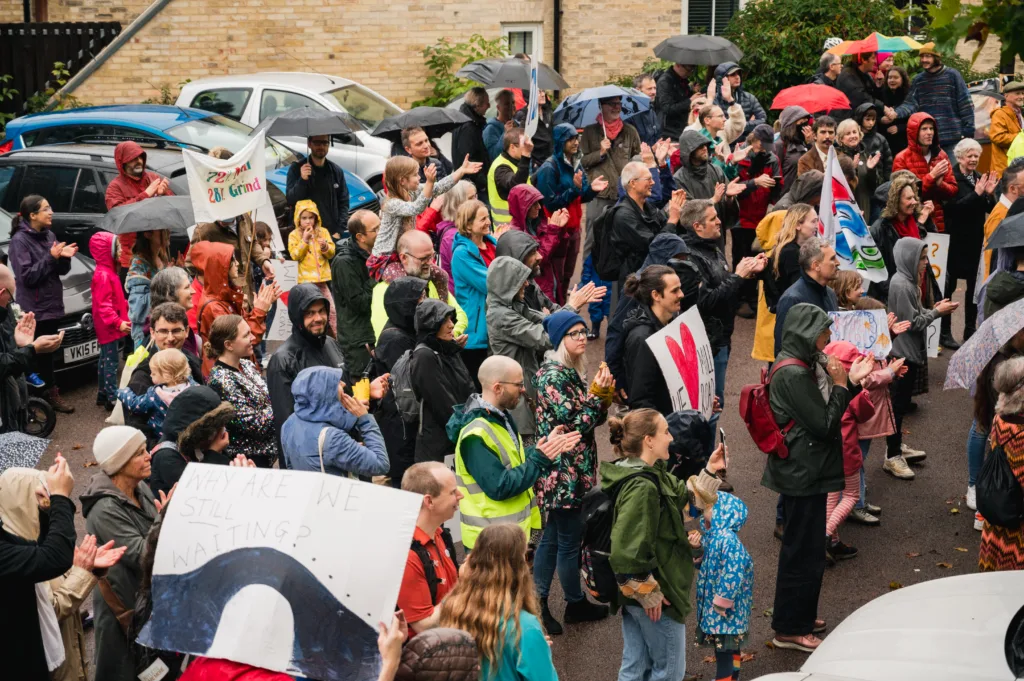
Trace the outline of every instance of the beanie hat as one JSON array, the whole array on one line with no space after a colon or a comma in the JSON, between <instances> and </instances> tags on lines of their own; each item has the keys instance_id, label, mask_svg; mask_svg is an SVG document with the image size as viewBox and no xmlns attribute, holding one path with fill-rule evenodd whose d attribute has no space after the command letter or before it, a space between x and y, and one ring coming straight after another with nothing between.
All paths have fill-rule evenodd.
<instances>
[{"instance_id":1,"label":"beanie hat","mask_svg":"<svg viewBox=\"0 0 1024 681\"><path fill-rule=\"evenodd\" d=\"M146 446L146 439L142 432L135 428L128 426L119 425L105 427L96 436L93 447L94 457L101 468L107 475L112 476L122 469L141 447Z\"/></svg>"},{"instance_id":2,"label":"beanie hat","mask_svg":"<svg viewBox=\"0 0 1024 681\"><path fill-rule=\"evenodd\" d=\"M577 324L585 324L583 318L575 312L568 309L563 309L550 315L543 320L543 326L548 335L553 347L557 349L563 338L570 329Z\"/></svg>"},{"instance_id":3,"label":"beanie hat","mask_svg":"<svg viewBox=\"0 0 1024 681\"><path fill-rule=\"evenodd\" d=\"M760 140L766 148L774 143L774 131L772 127L766 124L759 124L754 128L753 133L754 137Z\"/></svg>"}]
</instances>

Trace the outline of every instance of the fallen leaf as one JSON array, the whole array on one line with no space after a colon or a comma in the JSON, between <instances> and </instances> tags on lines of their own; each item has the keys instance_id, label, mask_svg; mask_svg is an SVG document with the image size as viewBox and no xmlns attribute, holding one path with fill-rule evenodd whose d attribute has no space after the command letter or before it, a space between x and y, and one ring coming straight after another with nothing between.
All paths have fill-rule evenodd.
<instances>
[{"instance_id":1,"label":"fallen leaf","mask_svg":"<svg viewBox=\"0 0 1024 681\"><path fill-rule=\"evenodd\" d=\"M938 562L940 563L936 563L936 566L941 568L948 569L953 567L952 564L945 562Z\"/></svg>"},{"instance_id":2,"label":"fallen leaf","mask_svg":"<svg viewBox=\"0 0 1024 681\"><path fill-rule=\"evenodd\" d=\"M773 616L774 608L769 608L763 612L763 616L766 617L771 617Z\"/></svg>"},{"instance_id":3,"label":"fallen leaf","mask_svg":"<svg viewBox=\"0 0 1024 681\"><path fill-rule=\"evenodd\" d=\"M770 649L774 649L776 647L775 646L771 640L767 640L766 642L765 640L765 646Z\"/></svg>"},{"instance_id":4,"label":"fallen leaf","mask_svg":"<svg viewBox=\"0 0 1024 681\"><path fill-rule=\"evenodd\" d=\"M90 467L98 465L96 461L92 461L90 462L85 462L83 466L87 468Z\"/></svg>"},{"instance_id":5,"label":"fallen leaf","mask_svg":"<svg viewBox=\"0 0 1024 681\"><path fill-rule=\"evenodd\" d=\"M918 552L909 552L905 555L909 558L913 558L920 557L922 554Z\"/></svg>"},{"instance_id":6,"label":"fallen leaf","mask_svg":"<svg viewBox=\"0 0 1024 681\"><path fill-rule=\"evenodd\" d=\"M79 450L83 448L83 445L80 443L75 443L72 448L74 450Z\"/></svg>"},{"instance_id":7,"label":"fallen leaf","mask_svg":"<svg viewBox=\"0 0 1024 681\"><path fill-rule=\"evenodd\" d=\"M756 656L756 653L741 652L741 663L749 662L754 660Z\"/></svg>"},{"instance_id":8,"label":"fallen leaf","mask_svg":"<svg viewBox=\"0 0 1024 681\"><path fill-rule=\"evenodd\" d=\"M712 664L716 662L716 658L713 656L708 656L703 658L702 662L705 664Z\"/></svg>"},{"instance_id":9,"label":"fallen leaf","mask_svg":"<svg viewBox=\"0 0 1024 681\"><path fill-rule=\"evenodd\" d=\"M960 552L968 552L968 550L967 548L959 547L955 547L954 550Z\"/></svg>"},{"instance_id":10,"label":"fallen leaf","mask_svg":"<svg viewBox=\"0 0 1024 681\"><path fill-rule=\"evenodd\" d=\"M949 510L950 514L959 514L959 508L955 507L954 507Z\"/></svg>"},{"instance_id":11,"label":"fallen leaf","mask_svg":"<svg viewBox=\"0 0 1024 681\"><path fill-rule=\"evenodd\" d=\"M890 590L894 590L902 588L904 586L900 583L895 581L891 581L889 585Z\"/></svg>"}]
</instances>

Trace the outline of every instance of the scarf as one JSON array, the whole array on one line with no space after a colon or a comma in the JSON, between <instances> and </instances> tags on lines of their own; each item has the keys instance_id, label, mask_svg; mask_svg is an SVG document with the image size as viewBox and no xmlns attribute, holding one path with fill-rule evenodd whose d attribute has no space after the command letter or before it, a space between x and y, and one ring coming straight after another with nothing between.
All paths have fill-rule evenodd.
<instances>
[{"instance_id":1,"label":"scarf","mask_svg":"<svg viewBox=\"0 0 1024 681\"><path fill-rule=\"evenodd\" d=\"M892 224L898 235L901 237L919 238L920 233L917 221L915 217L912 216L907 219L902 221L897 218L892 218Z\"/></svg>"},{"instance_id":2,"label":"scarf","mask_svg":"<svg viewBox=\"0 0 1024 681\"><path fill-rule=\"evenodd\" d=\"M614 141L623 129L624 123L621 117L612 122L604 121L602 116L599 112L597 119L598 124L602 124L606 135L609 140Z\"/></svg>"},{"instance_id":3,"label":"scarf","mask_svg":"<svg viewBox=\"0 0 1024 681\"><path fill-rule=\"evenodd\" d=\"M54 607L52 601L52 593L48 584L44 582L35 584L35 590L40 629L48 671L52 672L62 665L65 660L65 651Z\"/></svg>"}]
</instances>

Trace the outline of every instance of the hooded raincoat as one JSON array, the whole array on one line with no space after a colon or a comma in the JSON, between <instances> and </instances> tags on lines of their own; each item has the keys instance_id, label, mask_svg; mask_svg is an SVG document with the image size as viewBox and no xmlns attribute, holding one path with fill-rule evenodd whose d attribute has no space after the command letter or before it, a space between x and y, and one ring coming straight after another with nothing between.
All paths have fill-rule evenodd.
<instances>
[{"instance_id":1,"label":"hooded raincoat","mask_svg":"<svg viewBox=\"0 0 1024 681\"><path fill-rule=\"evenodd\" d=\"M854 112L854 119L861 128L863 136L862 143L864 147L864 159L869 158L877 152L881 157L877 167L883 181L889 178L892 172L893 160L893 154L885 137L880 130L886 126L880 122L883 113L874 104L866 102L856 108ZM876 124L870 131L864 131L863 119L869 111L874 111L876 115Z\"/></svg>"},{"instance_id":2,"label":"hooded raincoat","mask_svg":"<svg viewBox=\"0 0 1024 681\"><path fill-rule=\"evenodd\" d=\"M331 234L323 225L316 203L310 200L302 200L296 203L294 210L294 230L289 234L288 247L289 253L294 260L298 262L298 283L319 283L331 281L332 277L330 260L335 256L336 245ZM307 243L303 238L300 220L303 212L312 212L317 218L311 243ZM318 245L323 242L323 248Z\"/></svg>"},{"instance_id":3,"label":"hooded raincoat","mask_svg":"<svg viewBox=\"0 0 1024 681\"><path fill-rule=\"evenodd\" d=\"M704 552L697 579L695 599L697 615L698 639L703 638L705 644L720 645L721 649L738 651L749 630L753 597L754 569L753 560L737 535L748 519L748 507L734 495L719 491L709 526L702 518ZM729 611L726 618L714 610L716 605Z\"/></svg>"},{"instance_id":4,"label":"hooded raincoat","mask_svg":"<svg viewBox=\"0 0 1024 681\"><path fill-rule=\"evenodd\" d=\"M541 257L541 272L534 281L549 299L555 299L558 283L552 256L564 249L568 236L564 228L550 224L541 205L538 215L532 219L528 217L528 212L533 205L541 203L544 197L538 189L528 184L516 185L510 192L508 200L511 216L510 229L525 233L536 239Z\"/></svg>"},{"instance_id":5,"label":"hooded raincoat","mask_svg":"<svg viewBox=\"0 0 1024 681\"><path fill-rule=\"evenodd\" d=\"M582 205L597 196L590 186L590 180L587 173L582 173L581 184L578 188L574 182L575 173L582 168L579 157L567 158L564 152L565 143L579 134L575 127L568 123L560 123L553 129L553 153L535 173L534 184L542 194L544 207L548 214L565 207L569 213L569 219L564 229L579 228L582 220Z\"/></svg>"},{"instance_id":6,"label":"hooded raincoat","mask_svg":"<svg viewBox=\"0 0 1024 681\"><path fill-rule=\"evenodd\" d=\"M365 414L357 418L342 405L338 397L338 383L344 380L344 370L330 367L311 367L300 372L292 385L295 409L285 422L281 432L282 452L291 470L320 471L339 476L371 476L387 474L389 468L388 456L383 438L373 416ZM351 434L356 432L358 440Z\"/></svg>"},{"instance_id":7,"label":"hooded raincoat","mask_svg":"<svg viewBox=\"0 0 1024 681\"><path fill-rule=\"evenodd\" d=\"M747 91L740 85L732 90L733 100L742 107L746 124L742 135L748 135L757 125L767 122L767 114L755 96ZM721 93L722 82L728 72L739 65L734 62L725 62L717 67L714 74L718 86L715 104L721 107L723 111L728 110L730 103L724 100Z\"/></svg>"},{"instance_id":8,"label":"hooded raincoat","mask_svg":"<svg viewBox=\"0 0 1024 681\"><path fill-rule=\"evenodd\" d=\"M121 323L129 321L127 300L117 273L117 265L114 259L115 236L107 232L99 232L90 237L90 252L96 264L91 283L92 309L97 340L99 344L108 344L119 340L125 336L120 329Z\"/></svg>"},{"instance_id":9,"label":"hooded raincoat","mask_svg":"<svg viewBox=\"0 0 1024 681\"><path fill-rule=\"evenodd\" d=\"M923 112L912 114L907 125L907 148L897 154L892 165L893 172L905 169L914 173L921 182L921 201L933 200L935 208L932 217L937 231L945 232L943 206L944 202L955 196L957 192L957 181L954 175L953 168L956 162L949 159L939 144L939 132L933 116ZM927 149L922 148L918 140L920 127L926 120L936 125L936 132L931 146ZM933 168L944 159L950 164L946 173L937 179L932 177L930 173Z\"/></svg>"},{"instance_id":10,"label":"hooded raincoat","mask_svg":"<svg viewBox=\"0 0 1024 681\"><path fill-rule=\"evenodd\" d=\"M208 386L193 386L182 392L169 406L163 424L163 433L158 447L153 450L149 485L154 494L169 493L174 484L178 482L188 463L193 461L227 466L231 460L226 451L220 452L200 448L204 444L210 442L235 415L234 407L230 403L223 401L218 393Z\"/></svg>"},{"instance_id":11,"label":"hooded raincoat","mask_svg":"<svg viewBox=\"0 0 1024 681\"><path fill-rule=\"evenodd\" d=\"M787 106L780 115L779 123L782 130L782 134L773 145L773 151L781 165L781 172L783 179L782 196L787 195L792 189L797 178L797 171L800 158L808 151L809 147L804 140L802 131L796 129L795 140L786 137L786 128L794 125L802 119L810 119L810 114L801 106Z\"/></svg>"},{"instance_id":12,"label":"hooded raincoat","mask_svg":"<svg viewBox=\"0 0 1024 681\"><path fill-rule=\"evenodd\" d=\"M337 325L337 340L346 354L366 355L365 345L373 347L375 339L372 323L372 307L373 289L377 282L369 275L366 264L369 253L361 249L354 238L350 236L339 245L331 266L332 279L331 290L336 307Z\"/></svg>"},{"instance_id":13,"label":"hooded raincoat","mask_svg":"<svg viewBox=\"0 0 1024 681\"><path fill-rule=\"evenodd\" d=\"M232 226L223 225L219 222L200 223L196 226L191 239L192 246L204 241L228 244L234 249L234 256L239 265L239 272L246 303L251 306L253 298L254 273L253 268L261 269L264 262L268 260L263 250L254 243L254 222L248 214L239 215ZM185 258L186 267L192 266L192 253L191 248Z\"/></svg>"},{"instance_id":14,"label":"hooded raincoat","mask_svg":"<svg viewBox=\"0 0 1024 681\"><path fill-rule=\"evenodd\" d=\"M897 321L911 321L911 328L893 339L892 354L898 357L904 357L907 361L917 365L927 364L927 327L938 315L934 310L928 309L922 304L921 285L921 276L919 272L919 259L926 246L925 242L919 239L905 237L898 240L894 248L894 258L897 270L890 282L888 300L888 309L897 316Z\"/></svg>"},{"instance_id":15,"label":"hooded raincoat","mask_svg":"<svg viewBox=\"0 0 1024 681\"><path fill-rule=\"evenodd\" d=\"M711 162L710 157L714 152L712 142L699 132L686 129L679 138L679 153L680 165L673 175L673 179L677 188L686 190L687 199L713 199L716 185L720 183L729 184L723 170ZM724 197L715 205L724 228L734 225L738 220L739 211L737 202L734 198ZM709 147L709 160L699 165L692 163L691 155L701 147Z\"/></svg>"},{"instance_id":16,"label":"hooded raincoat","mask_svg":"<svg viewBox=\"0 0 1024 681\"><path fill-rule=\"evenodd\" d=\"M472 350L488 348L488 334L485 302L487 297L488 267L481 256L479 247L469 238L461 234L456 234L454 241L452 260L452 267L455 280L456 292L455 297L459 305L465 312L468 322L465 332L469 337L465 347ZM490 235L483 237L496 246L496 240Z\"/></svg>"},{"instance_id":17,"label":"hooded raincoat","mask_svg":"<svg viewBox=\"0 0 1024 681\"><path fill-rule=\"evenodd\" d=\"M117 144L114 154L114 159L119 175L107 185L105 197L107 211L118 206L133 203L151 198L145 191L155 181L162 177L158 174L145 169L146 155L142 147L137 142L128 141ZM121 247L120 266L127 269L130 264L133 246L137 237L135 232L117 236ZM142 156L144 164L142 174L137 178L128 175L124 168L126 164ZM164 195L174 195L169 188Z\"/></svg>"},{"instance_id":18,"label":"hooded raincoat","mask_svg":"<svg viewBox=\"0 0 1024 681\"><path fill-rule=\"evenodd\" d=\"M499 237L495 252L496 256L509 256L526 264L526 260L539 249L539 242L527 233L510 229ZM538 284L536 275L532 274L524 296L524 300L529 308L541 313L545 307L551 314L562 308L547 296Z\"/></svg>"}]
</instances>

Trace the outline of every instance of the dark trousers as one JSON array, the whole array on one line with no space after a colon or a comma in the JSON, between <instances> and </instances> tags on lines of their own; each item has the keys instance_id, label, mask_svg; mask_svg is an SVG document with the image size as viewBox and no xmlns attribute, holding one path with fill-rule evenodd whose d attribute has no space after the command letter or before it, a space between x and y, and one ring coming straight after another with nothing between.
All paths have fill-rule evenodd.
<instances>
[{"instance_id":1,"label":"dark trousers","mask_svg":"<svg viewBox=\"0 0 1024 681\"><path fill-rule=\"evenodd\" d=\"M461 351L460 355L473 381L477 391L481 391L481 386L478 377L479 368L484 361L489 355L489 351L486 347L479 349L465 349Z\"/></svg>"},{"instance_id":2,"label":"dark trousers","mask_svg":"<svg viewBox=\"0 0 1024 681\"><path fill-rule=\"evenodd\" d=\"M733 271L743 258L752 256L752 244L756 235L755 230L738 227L730 231L731 241L731 255ZM746 280L740 287L739 302L746 302L756 309L756 301L757 297L756 280Z\"/></svg>"},{"instance_id":3,"label":"dark trousers","mask_svg":"<svg viewBox=\"0 0 1024 681\"><path fill-rule=\"evenodd\" d=\"M901 378L894 381L890 384L891 399L895 426L893 435L887 436L886 440L887 448L887 458L892 458L901 455L902 435L902 422L909 408L920 367L908 361L904 364L908 369L907 373Z\"/></svg>"},{"instance_id":4,"label":"dark trousers","mask_svg":"<svg viewBox=\"0 0 1024 681\"><path fill-rule=\"evenodd\" d=\"M59 348L53 352L47 353L38 353L34 355L34 361L35 371L46 384L47 391L55 386L54 381L54 354L58 352L63 352L62 348ZM36 325L35 338L46 335L52 335L58 333L59 320L55 319L51 320L37 320Z\"/></svg>"},{"instance_id":5,"label":"dark trousers","mask_svg":"<svg viewBox=\"0 0 1024 681\"><path fill-rule=\"evenodd\" d=\"M964 320L964 331L963 340L967 339L976 329L977 321L977 306L974 302L974 293L976 285L976 272L966 278L967 289L965 293ZM952 299L959 280L948 273L943 294L944 298ZM941 318L941 332L943 336L951 334L951 328L952 315L947 315Z\"/></svg>"},{"instance_id":6,"label":"dark trousers","mask_svg":"<svg viewBox=\"0 0 1024 681\"><path fill-rule=\"evenodd\" d=\"M784 532L779 556L774 605L772 627L778 634L796 636L808 635L812 632L817 614L818 604L826 560L826 493L807 496L782 495L785 521Z\"/></svg>"}]
</instances>

